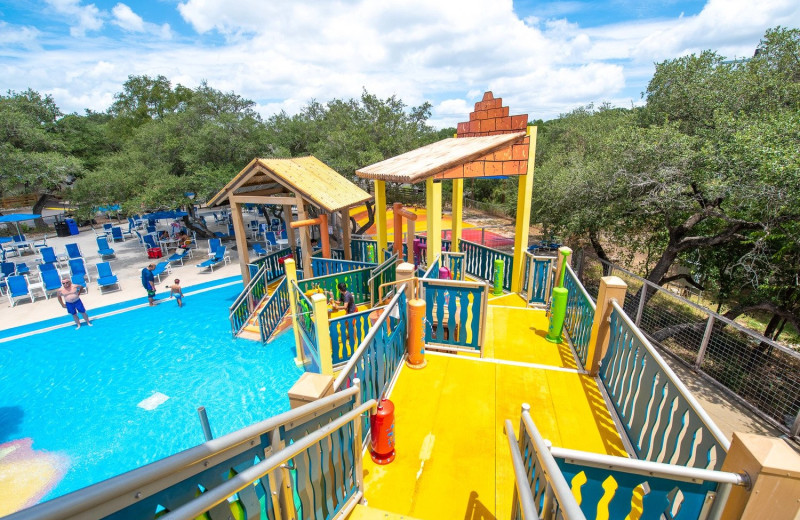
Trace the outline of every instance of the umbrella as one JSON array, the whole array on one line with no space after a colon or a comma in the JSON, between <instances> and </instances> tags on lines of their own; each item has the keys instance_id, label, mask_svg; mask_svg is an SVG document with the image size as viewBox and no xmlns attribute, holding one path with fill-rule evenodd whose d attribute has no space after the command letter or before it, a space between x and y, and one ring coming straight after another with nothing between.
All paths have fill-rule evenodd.
<instances>
[{"instance_id":1,"label":"umbrella","mask_svg":"<svg viewBox=\"0 0 800 520\"><path fill-rule=\"evenodd\" d=\"M0 215L0 223L14 223L16 227L18 236L22 234L19 228L19 222L41 218L41 215L37 214L12 214L8 215Z\"/></svg>"},{"instance_id":2,"label":"umbrella","mask_svg":"<svg viewBox=\"0 0 800 520\"><path fill-rule=\"evenodd\" d=\"M164 219L176 219L188 215L188 213L184 211L172 210L174 211L163 211L155 212L143 215L142 216L143 219L151 219L155 220Z\"/></svg>"}]
</instances>

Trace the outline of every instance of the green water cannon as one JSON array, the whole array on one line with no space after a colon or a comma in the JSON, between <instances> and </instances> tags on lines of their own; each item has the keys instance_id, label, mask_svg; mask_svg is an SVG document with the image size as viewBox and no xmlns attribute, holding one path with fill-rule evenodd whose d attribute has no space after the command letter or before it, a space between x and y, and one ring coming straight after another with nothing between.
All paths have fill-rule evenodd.
<instances>
[{"instance_id":1,"label":"green water cannon","mask_svg":"<svg viewBox=\"0 0 800 520\"><path fill-rule=\"evenodd\" d=\"M563 325L565 320L568 297L568 291L564 286L565 275L568 258L573 251L567 247L560 247L558 253L561 255L558 272L556 274L556 286L552 291L550 311L550 325L545 339L550 342L555 343L562 343L562 337Z\"/></svg>"}]
</instances>

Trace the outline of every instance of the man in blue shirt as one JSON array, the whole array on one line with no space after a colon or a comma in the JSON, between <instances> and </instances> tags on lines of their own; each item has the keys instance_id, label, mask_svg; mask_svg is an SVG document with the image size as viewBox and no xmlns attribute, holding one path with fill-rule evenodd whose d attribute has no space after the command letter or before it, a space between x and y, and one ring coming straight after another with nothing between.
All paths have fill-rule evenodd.
<instances>
[{"instance_id":1,"label":"man in blue shirt","mask_svg":"<svg viewBox=\"0 0 800 520\"><path fill-rule=\"evenodd\" d=\"M141 277L141 281L144 288L146 289L149 303L150 307L155 305L155 297L156 291L154 282L155 278L152 272L155 268L155 264L150 263L147 267L142 270Z\"/></svg>"}]
</instances>

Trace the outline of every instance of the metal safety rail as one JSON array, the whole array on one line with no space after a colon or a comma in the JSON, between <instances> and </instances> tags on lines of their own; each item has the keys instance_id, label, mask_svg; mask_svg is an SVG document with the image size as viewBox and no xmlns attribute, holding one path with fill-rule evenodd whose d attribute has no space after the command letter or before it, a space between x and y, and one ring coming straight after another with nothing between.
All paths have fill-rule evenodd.
<instances>
[{"instance_id":1,"label":"metal safety rail","mask_svg":"<svg viewBox=\"0 0 800 520\"><path fill-rule=\"evenodd\" d=\"M368 282L370 293L370 300L371 306L374 306L382 300L379 296L379 286L392 282L396 280L396 267L399 257L396 253L387 258L384 262L373 269Z\"/></svg>"},{"instance_id":2,"label":"metal safety rail","mask_svg":"<svg viewBox=\"0 0 800 520\"><path fill-rule=\"evenodd\" d=\"M251 274L251 278L249 282L234 302L229 308L229 319L231 326L231 333L235 337L247 323L252 313L257 307L267 292L267 273L266 264L261 264L259 268L253 264L249 264L250 270L256 269L256 272Z\"/></svg>"},{"instance_id":3,"label":"metal safety rail","mask_svg":"<svg viewBox=\"0 0 800 520\"><path fill-rule=\"evenodd\" d=\"M571 520L589 518L623 519L632 517L651 518L719 519L733 485L749 487L748 475L624 458L555 447L542 437L530 415L530 406L523 403L520 426L520 439L517 447L512 442L514 432L512 422L506 419L505 425L511 449L517 487L512 510L512 518L536 518L531 512L541 511L544 518L565 518Z\"/></svg>"},{"instance_id":4,"label":"metal safety rail","mask_svg":"<svg viewBox=\"0 0 800 520\"><path fill-rule=\"evenodd\" d=\"M137 469L5 517L10 520L64 520L71 518L94 520L109 518L195 518L209 510L209 518L332 518L338 512L347 512L363 497L362 466L362 423L357 419L377 405L375 401L362 402L360 382L354 380L350 387L331 395Z\"/></svg>"},{"instance_id":5,"label":"metal safety rail","mask_svg":"<svg viewBox=\"0 0 800 520\"><path fill-rule=\"evenodd\" d=\"M568 292L566 315L564 325L581 364L585 368L587 363L588 349L595 312L596 305L576 276L571 267L567 263L564 285Z\"/></svg>"},{"instance_id":6,"label":"metal safety rail","mask_svg":"<svg viewBox=\"0 0 800 520\"><path fill-rule=\"evenodd\" d=\"M356 380L361 381L361 398L363 402L372 399L380 400L388 391L392 382L396 378L406 353L407 331L407 312L405 288L404 283L383 310L373 326L369 330L366 336L337 377L332 390L337 391L352 386ZM364 418L362 434L366 437L369 427L368 419Z\"/></svg>"},{"instance_id":7,"label":"metal safety rail","mask_svg":"<svg viewBox=\"0 0 800 520\"><path fill-rule=\"evenodd\" d=\"M612 309L610 318L611 338L599 372L600 380L639 459L707 469L720 469L730 443L706 412L616 301L611 300Z\"/></svg>"},{"instance_id":8,"label":"metal safety rail","mask_svg":"<svg viewBox=\"0 0 800 520\"><path fill-rule=\"evenodd\" d=\"M259 310L257 315L260 335L262 343L266 343L269 338L281 322L289 309L290 303L286 278L284 277L268 298L264 306Z\"/></svg>"}]
</instances>

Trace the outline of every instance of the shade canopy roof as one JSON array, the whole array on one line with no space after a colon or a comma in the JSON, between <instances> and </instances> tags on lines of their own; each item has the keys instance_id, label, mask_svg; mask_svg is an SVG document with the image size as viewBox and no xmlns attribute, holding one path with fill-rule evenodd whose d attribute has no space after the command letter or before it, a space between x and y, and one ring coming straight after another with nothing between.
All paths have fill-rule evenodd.
<instances>
[{"instance_id":1,"label":"shade canopy roof","mask_svg":"<svg viewBox=\"0 0 800 520\"><path fill-rule=\"evenodd\" d=\"M357 205L371 199L371 195L357 186L313 156L283 159L273 159L257 158L252 161L218 193L208 201L208 206L219 205L229 200L232 196L247 202L267 204L290 203L287 192L292 192L318 208L331 212Z\"/></svg>"},{"instance_id":2,"label":"shade canopy roof","mask_svg":"<svg viewBox=\"0 0 800 520\"><path fill-rule=\"evenodd\" d=\"M519 132L477 137L470 137L448 138L371 165L355 170L359 177L377 180L404 183L416 183L425 180L449 169L470 162L523 140L527 134L523 132Z\"/></svg>"},{"instance_id":3,"label":"shade canopy roof","mask_svg":"<svg viewBox=\"0 0 800 520\"><path fill-rule=\"evenodd\" d=\"M0 215L0 223L14 223L41 218L41 215L37 214L11 214L7 215Z\"/></svg>"}]
</instances>

